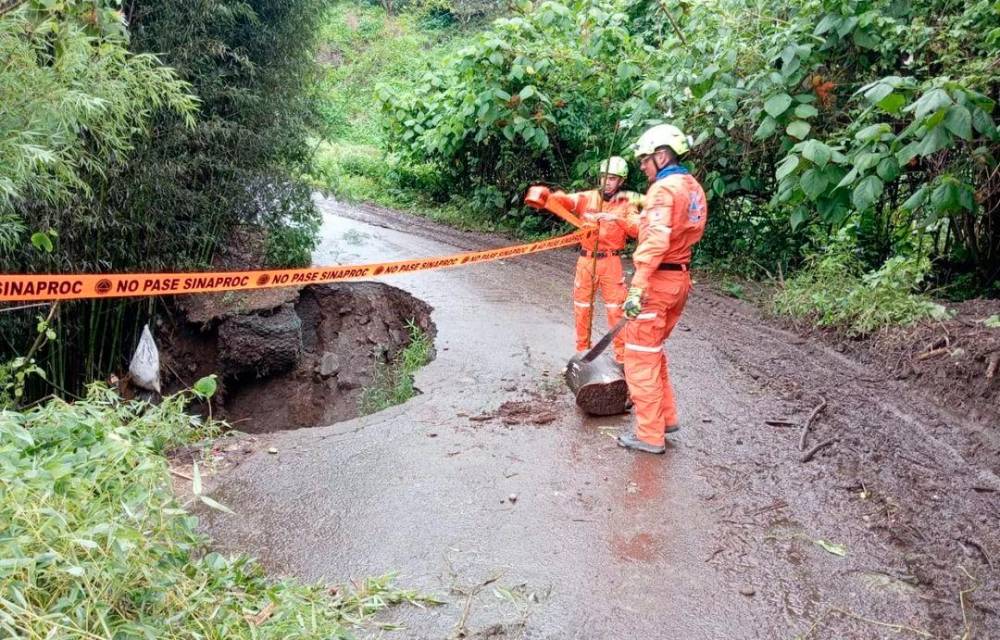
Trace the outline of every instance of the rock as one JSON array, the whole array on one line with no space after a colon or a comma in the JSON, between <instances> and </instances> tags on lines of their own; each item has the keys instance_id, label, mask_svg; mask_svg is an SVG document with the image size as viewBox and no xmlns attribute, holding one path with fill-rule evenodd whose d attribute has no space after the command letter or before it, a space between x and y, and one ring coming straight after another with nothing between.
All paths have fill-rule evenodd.
<instances>
[{"instance_id":1,"label":"rock","mask_svg":"<svg viewBox=\"0 0 1000 640\"><path fill-rule=\"evenodd\" d=\"M745 585L739 588L739 593L747 597L751 597L755 595L756 591L751 585Z\"/></svg>"},{"instance_id":2,"label":"rock","mask_svg":"<svg viewBox=\"0 0 1000 640\"><path fill-rule=\"evenodd\" d=\"M250 376L261 378L290 370L298 363L302 348L302 323L291 304L285 304L272 315L239 315L228 318L221 323L218 330L219 361L224 376Z\"/></svg>"},{"instance_id":3,"label":"rock","mask_svg":"<svg viewBox=\"0 0 1000 640\"><path fill-rule=\"evenodd\" d=\"M518 495L514 493L511 493L508 497L509 502L513 504L514 503L516 503L518 499Z\"/></svg>"},{"instance_id":4,"label":"rock","mask_svg":"<svg viewBox=\"0 0 1000 640\"><path fill-rule=\"evenodd\" d=\"M339 370L340 364L337 354L330 352L324 352L320 364L319 372L321 377L326 378L336 374Z\"/></svg>"},{"instance_id":5,"label":"rock","mask_svg":"<svg viewBox=\"0 0 1000 640\"><path fill-rule=\"evenodd\" d=\"M272 447L268 449L268 453L271 454L277 454L278 452L278 450L276 448Z\"/></svg>"},{"instance_id":6,"label":"rock","mask_svg":"<svg viewBox=\"0 0 1000 640\"><path fill-rule=\"evenodd\" d=\"M337 376L337 386L341 389L350 390L362 388L370 379L370 375L360 370L360 368L349 368L339 372Z\"/></svg>"}]
</instances>

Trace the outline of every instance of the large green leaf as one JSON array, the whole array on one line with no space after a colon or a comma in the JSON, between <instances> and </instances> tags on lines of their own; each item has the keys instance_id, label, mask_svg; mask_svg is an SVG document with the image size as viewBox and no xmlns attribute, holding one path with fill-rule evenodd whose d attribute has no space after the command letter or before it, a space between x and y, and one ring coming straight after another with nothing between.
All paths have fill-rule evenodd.
<instances>
[{"instance_id":1,"label":"large green leaf","mask_svg":"<svg viewBox=\"0 0 1000 640\"><path fill-rule=\"evenodd\" d=\"M791 105L793 101L791 97L786 93L782 93L770 97L765 103L764 106L765 111L774 118L781 116Z\"/></svg>"},{"instance_id":2,"label":"large green leaf","mask_svg":"<svg viewBox=\"0 0 1000 640\"><path fill-rule=\"evenodd\" d=\"M827 177L819 170L813 168L804 172L800 180L800 184L804 192L811 200L815 200L825 192L828 185Z\"/></svg>"},{"instance_id":3,"label":"large green leaf","mask_svg":"<svg viewBox=\"0 0 1000 640\"><path fill-rule=\"evenodd\" d=\"M763 139L773 135L776 129L776 120L770 116L766 116L754 134L754 139Z\"/></svg>"},{"instance_id":4,"label":"large green leaf","mask_svg":"<svg viewBox=\"0 0 1000 640\"><path fill-rule=\"evenodd\" d=\"M839 26L840 22L842 21L842 17L838 14L834 13L827 13L820 21L817 25L813 33L817 36L822 35Z\"/></svg>"},{"instance_id":5,"label":"large green leaf","mask_svg":"<svg viewBox=\"0 0 1000 640\"><path fill-rule=\"evenodd\" d=\"M814 164L821 168L827 165L831 158L831 150L829 146L818 140L810 140L803 144L802 153L803 157L809 160Z\"/></svg>"},{"instance_id":6,"label":"large green leaf","mask_svg":"<svg viewBox=\"0 0 1000 640\"><path fill-rule=\"evenodd\" d=\"M924 157L934 154L943 149L950 147L952 143L952 138L944 126L939 126L930 130L922 139L919 146L919 154Z\"/></svg>"},{"instance_id":7,"label":"large green leaf","mask_svg":"<svg viewBox=\"0 0 1000 640\"><path fill-rule=\"evenodd\" d=\"M914 103L905 109L906 112L913 111L916 119L921 120L927 115L935 112L952 104L953 102L951 98L945 90L938 88L929 91L922 96Z\"/></svg>"},{"instance_id":8,"label":"large green leaf","mask_svg":"<svg viewBox=\"0 0 1000 640\"><path fill-rule=\"evenodd\" d=\"M852 203L857 210L861 211L865 211L871 208L884 191L884 183L876 176L868 176L861 181L854 189L852 196Z\"/></svg>"},{"instance_id":9,"label":"large green leaf","mask_svg":"<svg viewBox=\"0 0 1000 640\"><path fill-rule=\"evenodd\" d=\"M932 206L937 212L945 214L958 211L961 207L960 200L960 191L958 183L954 178L946 177L932 192L930 201Z\"/></svg>"},{"instance_id":10,"label":"large green leaf","mask_svg":"<svg viewBox=\"0 0 1000 640\"><path fill-rule=\"evenodd\" d=\"M819 112L815 107L809 104L800 104L795 108L794 113L796 117L806 119L817 116Z\"/></svg>"},{"instance_id":11,"label":"large green leaf","mask_svg":"<svg viewBox=\"0 0 1000 640\"><path fill-rule=\"evenodd\" d=\"M801 140L805 138L809 133L811 126L808 122L801 120L795 120L788 125L786 129L787 134L797 139Z\"/></svg>"},{"instance_id":12,"label":"large green leaf","mask_svg":"<svg viewBox=\"0 0 1000 640\"><path fill-rule=\"evenodd\" d=\"M900 174L900 167L895 157L891 156L887 156L881 160L877 168L877 172L880 178L885 182L890 182L896 179Z\"/></svg>"},{"instance_id":13,"label":"large green leaf","mask_svg":"<svg viewBox=\"0 0 1000 640\"><path fill-rule=\"evenodd\" d=\"M870 87L864 94L866 99L873 104L877 104L893 93L893 87L885 83L879 82Z\"/></svg>"},{"instance_id":14,"label":"large green leaf","mask_svg":"<svg viewBox=\"0 0 1000 640\"><path fill-rule=\"evenodd\" d=\"M894 92L881 100L876 104L879 108L888 113L894 115L899 114L900 110L906 105L906 97L899 93Z\"/></svg>"},{"instance_id":15,"label":"large green leaf","mask_svg":"<svg viewBox=\"0 0 1000 640\"><path fill-rule=\"evenodd\" d=\"M993 139L997 139L997 128L991 116L985 111L976 106L973 112L972 117L974 128L980 133L989 138Z\"/></svg>"},{"instance_id":16,"label":"large green leaf","mask_svg":"<svg viewBox=\"0 0 1000 640\"><path fill-rule=\"evenodd\" d=\"M776 177L779 181L789 175L798 167L800 160L797 155L789 155L784 160L776 169Z\"/></svg>"},{"instance_id":17,"label":"large green leaf","mask_svg":"<svg viewBox=\"0 0 1000 640\"><path fill-rule=\"evenodd\" d=\"M919 208L926 201L927 195L927 188L925 184L915 191L901 206L904 209L908 211L913 211Z\"/></svg>"},{"instance_id":18,"label":"large green leaf","mask_svg":"<svg viewBox=\"0 0 1000 640\"><path fill-rule=\"evenodd\" d=\"M806 220L808 213L804 208L800 207L793 212L790 217L790 223L793 231L798 229L799 226Z\"/></svg>"},{"instance_id":19,"label":"large green leaf","mask_svg":"<svg viewBox=\"0 0 1000 640\"><path fill-rule=\"evenodd\" d=\"M944 126L955 135L967 140L972 139L972 115L966 107L961 105L953 105L947 109L947 113L943 121Z\"/></svg>"},{"instance_id":20,"label":"large green leaf","mask_svg":"<svg viewBox=\"0 0 1000 640\"><path fill-rule=\"evenodd\" d=\"M866 127L855 134L855 138L860 141L869 141L880 138L882 135L891 131L890 125L883 123L878 123Z\"/></svg>"}]
</instances>

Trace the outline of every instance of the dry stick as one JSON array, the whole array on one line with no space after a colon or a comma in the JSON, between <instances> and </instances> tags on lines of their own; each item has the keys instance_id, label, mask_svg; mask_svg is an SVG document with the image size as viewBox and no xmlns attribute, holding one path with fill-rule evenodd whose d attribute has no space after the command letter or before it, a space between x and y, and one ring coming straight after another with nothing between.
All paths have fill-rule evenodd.
<instances>
[{"instance_id":1,"label":"dry stick","mask_svg":"<svg viewBox=\"0 0 1000 640\"><path fill-rule=\"evenodd\" d=\"M821 411L825 408L827 403L826 399L821 397L821 403L815 407L803 425L799 441L799 450L804 451L807 437L812 423L820 411Z\"/></svg>"},{"instance_id":2,"label":"dry stick","mask_svg":"<svg viewBox=\"0 0 1000 640\"><path fill-rule=\"evenodd\" d=\"M933 635L925 631L901 624L889 623L871 619L837 607L831 607L824 612L814 623L807 632L800 640L807 640L812 636L822 622L832 613L837 613L852 619L860 621L869 624L891 629L897 632L907 631L921 636L925 638L933 638Z\"/></svg>"},{"instance_id":3,"label":"dry stick","mask_svg":"<svg viewBox=\"0 0 1000 640\"><path fill-rule=\"evenodd\" d=\"M821 450L839 441L839 438L832 438L816 445L802 456L800 459L800 463L807 463Z\"/></svg>"},{"instance_id":4,"label":"dry stick","mask_svg":"<svg viewBox=\"0 0 1000 640\"><path fill-rule=\"evenodd\" d=\"M949 352L949 348L945 347L935 349L921 354L916 357L916 361L921 361L944 354Z\"/></svg>"},{"instance_id":5,"label":"dry stick","mask_svg":"<svg viewBox=\"0 0 1000 640\"><path fill-rule=\"evenodd\" d=\"M170 469L170 473L177 476L187 480L189 481L193 481L193 477L176 470L172 469Z\"/></svg>"},{"instance_id":6,"label":"dry stick","mask_svg":"<svg viewBox=\"0 0 1000 640\"><path fill-rule=\"evenodd\" d=\"M986 373L986 379L991 380L995 377L997 370L1000 365L1000 353L995 353L989 358L989 362Z\"/></svg>"},{"instance_id":7,"label":"dry stick","mask_svg":"<svg viewBox=\"0 0 1000 640\"><path fill-rule=\"evenodd\" d=\"M675 32L678 36L682 43L687 47L688 43L678 25L667 8L665 0L661 1L661 8L671 24Z\"/></svg>"},{"instance_id":8,"label":"dry stick","mask_svg":"<svg viewBox=\"0 0 1000 640\"><path fill-rule=\"evenodd\" d=\"M785 419L768 419L770 420L765 420L765 424L769 426L778 427L797 427L801 425L797 422Z\"/></svg>"}]
</instances>

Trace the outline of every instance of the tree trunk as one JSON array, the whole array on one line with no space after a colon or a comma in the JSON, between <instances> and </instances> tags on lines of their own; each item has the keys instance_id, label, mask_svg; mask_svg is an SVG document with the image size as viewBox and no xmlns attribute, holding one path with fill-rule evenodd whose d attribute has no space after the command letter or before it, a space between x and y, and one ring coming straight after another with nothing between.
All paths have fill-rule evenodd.
<instances>
[{"instance_id":1,"label":"tree trunk","mask_svg":"<svg viewBox=\"0 0 1000 640\"><path fill-rule=\"evenodd\" d=\"M605 354L589 363L581 363L579 356L574 356L567 365L565 372L566 383L575 396L577 405L588 414L601 416L625 413L628 396L628 389L621 369L617 363Z\"/></svg>"}]
</instances>

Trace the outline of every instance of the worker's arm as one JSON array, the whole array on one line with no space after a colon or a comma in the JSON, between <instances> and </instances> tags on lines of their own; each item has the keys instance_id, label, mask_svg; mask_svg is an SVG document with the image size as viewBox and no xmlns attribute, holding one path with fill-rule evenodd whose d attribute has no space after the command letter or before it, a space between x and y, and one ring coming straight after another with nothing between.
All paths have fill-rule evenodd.
<instances>
[{"instance_id":1,"label":"worker's arm","mask_svg":"<svg viewBox=\"0 0 1000 640\"><path fill-rule=\"evenodd\" d=\"M650 276L656 271L663 258L670 246L671 226L670 228L673 205L673 197L670 190L661 186L647 195L645 214L648 223L645 234L633 255L633 262L635 266L635 272L630 286L645 289L648 284Z\"/></svg>"},{"instance_id":2,"label":"worker's arm","mask_svg":"<svg viewBox=\"0 0 1000 640\"><path fill-rule=\"evenodd\" d=\"M574 212L578 205L577 194L567 194L562 191L552 191L547 187L537 184L529 189L525 197L525 204L534 208L547 209L571 224L579 228L584 224Z\"/></svg>"},{"instance_id":3,"label":"worker's arm","mask_svg":"<svg viewBox=\"0 0 1000 640\"><path fill-rule=\"evenodd\" d=\"M643 201L643 196L633 192L628 192L629 205L624 215L620 218L619 223L623 228L627 236L633 238L637 238L639 230L639 212L642 207Z\"/></svg>"}]
</instances>

